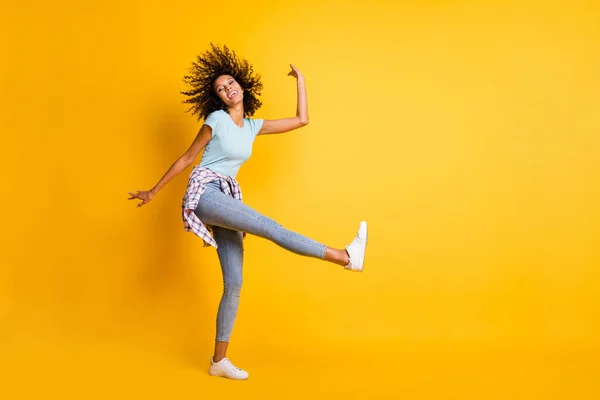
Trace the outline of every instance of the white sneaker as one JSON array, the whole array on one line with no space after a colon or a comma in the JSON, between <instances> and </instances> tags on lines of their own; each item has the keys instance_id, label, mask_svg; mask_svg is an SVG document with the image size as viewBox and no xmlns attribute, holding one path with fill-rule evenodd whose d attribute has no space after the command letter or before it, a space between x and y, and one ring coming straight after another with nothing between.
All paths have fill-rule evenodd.
<instances>
[{"instance_id":1,"label":"white sneaker","mask_svg":"<svg viewBox=\"0 0 600 400\"><path fill-rule=\"evenodd\" d=\"M246 371L234 366L228 358L222 358L219 362L215 363L211 357L211 365L209 371L209 375L214 376L225 377L230 379L241 380L247 379L249 375Z\"/></svg>"},{"instance_id":2,"label":"white sneaker","mask_svg":"<svg viewBox=\"0 0 600 400\"><path fill-rule=\"evenodd\" d=\"M359 229L357 235L353 240L346 248L349 255L349 263L343 268L353 271L357 272L361 272L363 269L365 255L367 242L367 224L365 220L360 223Z\"/></svg>"}]
</instances>

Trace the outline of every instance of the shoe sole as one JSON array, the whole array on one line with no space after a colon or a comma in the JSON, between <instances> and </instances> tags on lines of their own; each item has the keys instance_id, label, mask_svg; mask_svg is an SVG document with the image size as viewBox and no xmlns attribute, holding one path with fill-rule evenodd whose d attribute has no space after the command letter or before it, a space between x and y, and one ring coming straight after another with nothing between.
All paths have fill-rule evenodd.
<instances>
[{"instance_id":1,"label":"shoe sole","mask_svg":"<svg viewBox=\"0 0 600 400\"><path fill-rule=\"evenodd\" d=\"M214 372L210 370L209 371L209 375L212 376L217 377L221 377L233 380L247 380L249 377L244 378L240 378L230 377L222 373L218 372Z\"/></svg>"},{"instance_id":2,"label":"shoe sole","mask_svg":"<svg viewBox=\"0 0 600 400\"><path fill-rule=\"evenodd\" d=\"M363 261L362 266L359 272L363 272L366 260L366 250L368 242L368 226L365 222L365 238L363 250Z\"/></svg>"},{"instance_id":3,"label":"shoe sole","mask_svg":"<svg viewBox=\"0 0 600 400\"><path fill-rule=\"evenodd\" d=\"M362 264L360 269L352 269L352 271L357 272L363 272L366 258L366 249L368 242L368 226L366 222L365 223L365 233L364 244L362 248L363 258Z\"/></svg>"}]
</instances>

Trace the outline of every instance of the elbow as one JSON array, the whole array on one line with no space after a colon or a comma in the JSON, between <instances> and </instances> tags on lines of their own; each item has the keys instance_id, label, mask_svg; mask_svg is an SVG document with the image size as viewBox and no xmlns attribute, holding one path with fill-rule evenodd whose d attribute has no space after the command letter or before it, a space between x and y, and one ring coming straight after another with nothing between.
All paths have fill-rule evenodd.
<instances>
[{"instance_id":1,"label":"elbow","mask_svg":"<svg viewBox=\"0 0 600 400\"><path fill-rule=\"evenodd\" d=\"M190 159L192 158L186 155L183 155L180 159L184 167L184 169L188 167L193 163L194 159Z\"/></svg>"},{"instance_id":2,"label":"elbow","mask_svg":"<svg viewBox=\"0 0 600 400\"><path fill-rule=\"evenodd\" d=\"M305 126L309 124L309 119L307 118L303 118L299 120L301 121L300 122L301 126Z\"/></svg>"}]
</instances>

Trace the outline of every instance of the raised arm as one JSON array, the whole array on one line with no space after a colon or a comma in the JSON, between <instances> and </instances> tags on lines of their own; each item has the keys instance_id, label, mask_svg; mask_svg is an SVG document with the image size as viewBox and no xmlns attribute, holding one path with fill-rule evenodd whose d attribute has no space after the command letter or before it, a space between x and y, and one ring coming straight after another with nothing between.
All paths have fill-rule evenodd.
<instances>
[{"instance_id":1,"label":"raised arm","mask_svg":"<svg viewBox=\"0 0 600 400\"><path fill-rule=\"evenodd\" d=\"M177 159L171 166L164 175L152 189L148 191L136 191L135 193L129 192L127 193L132 196L128 200L139 199L143 202L136 204L139 207L149 202L158 192L164 186L175 177L192 164L200 152L208 143L212 137L212 128L207 125L203 125L196 136L193 142L186 152Z\"/></svg>"},{"instance_id":2,"label":"raised arm","mask_svg":"<svg viewBox=\"0 0 600 400\"><path fill-rule=\"evenodd\" d=\"M294 66L290 65L292 69L288 75L297 78L297 109L295 117L286 118L274 120L264 120L262 127L258 134L270 134L287 132L301 127L307 125L309 121L308 112L306 89L304 77L298 69Z\"/></svg>"}]
</instances>

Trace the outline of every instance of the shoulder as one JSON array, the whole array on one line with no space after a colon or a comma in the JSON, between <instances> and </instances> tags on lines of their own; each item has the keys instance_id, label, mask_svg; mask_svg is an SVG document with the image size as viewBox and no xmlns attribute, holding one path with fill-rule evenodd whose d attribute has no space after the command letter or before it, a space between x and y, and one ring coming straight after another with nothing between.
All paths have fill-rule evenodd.
<instances>
[{"instance_id":1,"label":"shoulder","mask_svg":"<svg viewBox=\"0 0 600 400\"><path fill-rule=\"evenodd\" d=\"M245 118L246 121L250 127L250 129L255 136L260 130L261 129L264 122L264 119L260 118Z\"/></svg>"},{"instance_id":2,"label":"shoulder","mask_svg":"<svg viewBox=\"0 0 600 400\"><path fill-rule=\"evenodd\" d=\"M260 118L250 117L245 117L245 120L250 121L252 121L253 123L264 120Z\"/></svg>"},{"instance_id":3,"label":"shoulder","mask_svg":"<svg viewBox=\"0 0 600 400\"><path fill-rule=\"evenodd\" d=\"M222 110L218 110L211 113L205 118L204 125L208 125L212 128L213 132L217 129L223 119L223 115L226 113Z\"/></svg>"},{"instance_id":4,"label":"shoulder","mask_svg":"<svg viewBox=\"0 0 600 400\"><path fill-rule=\"evenodd\" d=\"M226 113L224 110L216 110L208 115L205 119L205 121L214 120L221 120Z\"/></svg>"}]
</instances>

